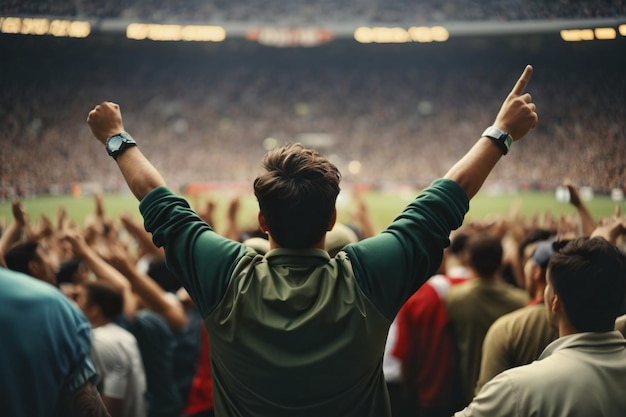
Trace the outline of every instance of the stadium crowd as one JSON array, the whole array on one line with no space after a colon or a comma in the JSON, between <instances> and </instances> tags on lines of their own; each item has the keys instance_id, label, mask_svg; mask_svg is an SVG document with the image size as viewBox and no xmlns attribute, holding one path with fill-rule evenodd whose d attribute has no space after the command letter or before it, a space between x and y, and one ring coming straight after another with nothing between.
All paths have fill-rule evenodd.
<instances>
[{"instance_id":1,"label":"stadium crowd","mask_svg":"<svg viewBox=\"0 0 626 417\"><path fill-rule=\"evenodd\" d=\"M55 217L30 220L24 210L28 202L13 201L13 217L0 233L0 275L5 285L35 287L27 276L9 276L3 266L36 278L75 302L91 323L93 336L90 356L94 366L91 379L111 417L212 417L214 411L213 382L209 359L210 343L196 307L173 274L164 267L164 252L155 246L142 224L126 214L114 219L107 214L106 199L95 196L95 212L80 226L68 219L62 206ZM543 300L548 260L559 250L554 242L592 236L626 250L626 217L595 219L590 216L575 187L569 186L576 214L558 218L549 214L533 219L519 217L514 213L496 220L467 222L451 235L452 242L438 270L404 305L393 324L382 363L394 417L422 416L443 417L462 409L491 379L510 368L532 363L559 335L547 319ZM211 201L197 213L225 237L239 241L263 255L270 250L270 243L256 231L242 228L237 197L229 202L225 224L216 223L214 214L221 202ZM337 224L327 236L325 249L334 257L344 246L378 234L367 205L360 201L348 224ZM21 394L0 400L5 408L27 403L50 407L48 400L26 401ZM13 390L26 390L29 379L23 376L11 385ZM616 320L614 328L626 334L626 314ZM50 363L41 362L38 375L47 374L49 364L61 359L47 358ZM132 363L115 354L116 347L135 359ZM505 324L517 326L509 343ZM34 417L36 412L24 406L25 413L12 415ZM82 412L95 409L90 403L81 402ZM615 389L622 389L623 377L615 379ZM0 309L0 318L14 313L9 309ZM602 407L622 407L616 403L604 401ZM497 403L496 408L511 402L509 397ZM38 328L30 328L30 337L37 337ZM51 392L67 389L58 383ZM625 263L621 265L622 290ZM457 390L466 385L463 396ZM623 304L619 314L626 313Z\"/></svg>"},{"instance_id":2,"label":"stadium crowd","mask_svg":"<svg viewBox=\"0 0 626 417\"><path fill-rule=\"evenodd\" d=\"M4 148L0 156L0 190L3 195L45 193L55 188L66 192L72 183L98 181L106 191L117 191L122 183L109 160L102 160L97 144L79 140L88 133L82 121L87 107L108 98L119 103L133 122L131 133L150 139L149 154L171 184L179 186L200 181L248 181L257 173L266 138L274 138L278 144L299 140L321 149L345 172L345 182L381 185L389 181L424 187L466 150L468 140L489 123L496 105L497 87L511 71L505 70L519 60L513 52L504 55L503 65L486 67L478 62L489 55L488 51L444 49L443 56L461 55L460 59L443 58L433 49L416 55L413 49L389 51L375 47L370 54L347 46L327 51L256 49L220 46L219 52L201 46L91 43L39 44L37 39L4 45L9 56L15 56L3 70L0 111L4 128L0 133ZM622 105L626 83L618 65L609 65L604 55L590 55L583 64L575 49L561 57L539 57L533 95L541 105L545 122L531 134L537 139L515 145L516 149L489 179L513 187L553 188L569 177L577 186L589 186L601 193L626 186L626 108ZM480 108L461 98L472 97L484 104ZM348 170L351 161L360 161L360 170ZM38 70L42 62L49 66L45 73Z\"/></svg>"},{"instance_id":3,"label":"stadium crowd","mask_svg":"<svg viewBox=\"0 0 626 417\"><path fill-rule=\"evenodd\" d=\"M65 303L59 321L71 314L74 322L50 339L80 340L74 368L52 382L45 403L56 409L77 391L98 388L88 409L116 417L213 416L213 406L225 415L276 415L277 409L286 414L359 416L396 415L511 415L512 409L525 415L624 414L624 320L626 290L625 217L592 219L574 185L568 184L576 216L524 220L513 213L496 221L462 223L470 201L489 173L499 181L552 185L569 180L601 189L624 185L624 83L617 70L600 66L592 79L546 65L527 90L530 66L512 88L508 71L474 65L443 71L437 66L368 65L367 60L345 67L320 65L315 55L306 62L262 63L252 69L237 60L186 67L173 60L154 66L157 55L128 58L136 49L120 47L114 65L100 66L110 55L66 67L54 77L41 76L24 62L10 69L0 105L7 126L0 139L8 145L0 156L2 183L7 193L39 192L74 181L98 181L114 191L122 182L118 166L140 205L146 228L127 216L108 218L105 200L97 195L95 212L84 225L72 224L61 206L56 217L31 223L20 200L12 202L13 216L0 235L0 279L26 289L2 294L0 317L22 341L38 335L39 328L25 328L5 301L23 303L41 298L41 305L59 305L58 289L76 305ZM339 176L330 162L295 145L271 152L254 184L261 211L258 232L240 229L237 199L230 202L226 225L216 224L211 203L196 213L165 186L165 181L143 155L148 155L172 186L198 180L251 181L270 136L281 142L309 140L333 157L348 182L405 181L424 187L453 167L423 192L383 234L373 228L364 204L338 236L334 235ZM32 374L19 369L31 361L9 360L12 365L0 382L15 391L0 402L13 415L41 416L26 406L42 406L43 401L24 401ZM125 126L139 140L139 148L125 148L113 163L91 134L102 143ZM492 123L511 128L516 140L509 156L478 132ZM509 337L518 344L513 353L526 353L524 360L505 365L493 359ZM389 356L400 362L399 379L384 375L380 354L387 339ZM509 325L534 321L549 330L538 340L534 326L508 332ZM60 374L55 361L39 359L39 374ZM124 126L117 106L106 102L85 113L102 94L124 107ZM25 352L13 337L3 348L13 355ZM433 327L427 338L418 338L422 319ZM352 159L361 161L362 171L349 173ZM298 198L282 198L281 189L299 192ZM357 380L359 389L336 382ZM59 349L58 363L65 364L66 351ZM83 50L67 52L78 62ZM385 339L390 323L397 337ZM118 63L135 64L131 73ZM357 365L368 365L374 378Z\"/></svg>"},{"instance_id":4,"label":"stadium crowd","mask_svg":"<svg viewBox=\"0 0 626 417\"><path fill-rule=\"evenodd\" d=\"M623 17L626 13L626 6L623 1L575 1L571 0L551 1L521 0L510 1L496 0L483 1L469 0L456 0L417 2L405 0L382 1L376 0L337 1L319 0L314 2L302 0L287 2L275 0L236 2L224 0L181 0L168 2L149 0L110 0L103 2L83 0L79 1L58 0L54 1L7 1L0 6L0 14L15 15L73 16L87 18L123 18L144 19L152 21L253 22L284 24L299 24L331 22L388 22L433 23L451 21L510 21L560 19L578 19Z\"/></svg>"}]
</instances>

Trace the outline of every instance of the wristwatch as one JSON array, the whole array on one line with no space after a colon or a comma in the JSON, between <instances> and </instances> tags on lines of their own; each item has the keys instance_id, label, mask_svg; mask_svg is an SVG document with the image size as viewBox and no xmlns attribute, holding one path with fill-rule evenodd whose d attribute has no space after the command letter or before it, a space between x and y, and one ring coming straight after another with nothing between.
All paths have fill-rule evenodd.
<instances>
[{"instance_id":1,"label":"wristwatch","mask_svg":"<svg viewBox=\"0 0 626 417\"><path fill-rule=\"evenodd\" d=\"M128 148L131 147L137 146L136 142L131 135L126 132L121 132L111 136L107 139L106 144L106 148L109 155L115 159Z\"/></svg>"},{"instance_id":2,"label":"wristwatch","mask_svg":"<svg viewBox=\"0 0 626 417\"><path fill-rule=\"evenodd\" d=\"M506 155L508 152L513 140L510 134L499 129L493 126L490 126L482 133L482 137L488 137L498 145L501 149L503 155Z\"/></svg>"}]
</instances>

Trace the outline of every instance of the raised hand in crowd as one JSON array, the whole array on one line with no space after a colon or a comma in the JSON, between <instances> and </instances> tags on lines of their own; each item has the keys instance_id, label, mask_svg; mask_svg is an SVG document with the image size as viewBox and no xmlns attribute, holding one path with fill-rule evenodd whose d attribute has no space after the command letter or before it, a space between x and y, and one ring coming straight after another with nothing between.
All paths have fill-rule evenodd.
<instances>
[{"instance_id":1,"label":"raised hand in crowd","mask_svg":"<svg viewBox=\"0 0 626 417\"><path fill-rule=\"evenodd\" d=\"M121 292L124 300L124 314L131 319L134 316L137 309L137 301L133 293L131 285L125 276L101 257L86 241L80 231L73 229L67 229L61 235L62 239L70 243L74 252L74 256L82 259L93 273L97 279L101 280L108 283Z\"/></svg>"},{"instance_id":2,"label":"raised hand in crowd","mask_svg":"<svg viewBox=\"0 0 626 417\"><path fill-rule=\"evenodd\" d=\"M580 222L581 230L580 236L589 236L594 230L596 226L595 222L587 206L582 199L577 187L570 181L566 180L563 185L568 189L570 198L569 200L570 204L576 208Z\"/></svg>"},{"instance_id":3,"label":"raised hand in crowd","mask_svg":"<svg viewBox=\"0 0 626 417\"><path fill-rule=\"evenodd\" d=\"M27 232L29 223L27 214L20 200L14 200L12 203L12 207L13 221L9 223L9 224L0 236L0 266L6 267L6 263L4 259L4 255L11 245L19 241L23 233Z\"/></svg>"}]
</instances>

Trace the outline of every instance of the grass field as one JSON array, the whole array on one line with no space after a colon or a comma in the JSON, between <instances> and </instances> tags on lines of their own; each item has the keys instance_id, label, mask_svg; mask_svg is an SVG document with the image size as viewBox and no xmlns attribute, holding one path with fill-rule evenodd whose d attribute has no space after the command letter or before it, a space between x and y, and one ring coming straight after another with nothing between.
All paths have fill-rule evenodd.
<instances>
[{"instance_id":1,"label":"grass field","mask_svg":"<svg viewBox=\"0 0 626 417\"><path fill-rule=\"evenodd\" d=\"M549 211L555 215L563 213L575 213L574 208L569 204L557 202L553 193L542 193L526 192L514 195L491 195L481 192L472 200L467 219L483 219L500 214L506 215L515 204L519 204L521 214L526 218ZM60 207L64 206L70 219L79 225L84 224L85 218L95 212L94 196L73 197L69 196L55 196L28 199L22 202L32 222L37 221L43 214L54 221ZM393 193L369 192L362 195L378 228L382 229L394 219L415 195L410 193L399 194ZM105 213L112 218L116 218L120 214L126 212L140 219L137 200L131 195L114 194L104 196ZM218 230L222 220L231 194L225 192L188 198L193 208L203 207L210 198L216 202L216 217ZM595 219L612 215L617 205L621 205L623 214L625 202L617 203L604 196L596 196L593 200L585 202ZM248 196L241 198L241 214L239 219L242 227L254 226L257 208L253 195ZM349 194L342 194L337 202L339 220L350 224L354 201ZM12 222L11 203L0 201L0 218L7 223Z\"/></svg>"}]
</instances>

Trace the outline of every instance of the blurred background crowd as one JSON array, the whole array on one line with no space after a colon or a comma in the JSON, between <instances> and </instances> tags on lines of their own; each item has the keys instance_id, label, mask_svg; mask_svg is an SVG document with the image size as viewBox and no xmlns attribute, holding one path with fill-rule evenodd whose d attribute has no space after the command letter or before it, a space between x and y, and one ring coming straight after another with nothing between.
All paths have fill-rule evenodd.
<instances>
[{"instance_id":1,"label":"blurred background crowd","mask_svg":"<svg viewBox=\"0 0 626 417\"><path fill-rule=\"evenodd\" d=\"M115 0L101 1L81 0L31 1L6 1L0 7L0 13L10 14L55 15L106 18L141 18L153 20L180 19L192 21L237 21L290 22L314 21L321 22L330 20L335 22L348 21L357 19L364 22L441 21L483 21L487 20L506 21L533 20L567 18L604 18L622 16L626 13L626 4L622 1L561 0L557 1L537 0L454 0L417 2L406 0L383 1L379 0L334 1L326 0L312 2L304 0L286 2L278 0L249 1L207 0L180 0L172 1L150 0Z\"/></svg>"},{"instance_id":2,"label":"blurred background crowd","mask_svg":"<svg viewBox=\"0 0 626 417\"><path fill-rule=\"evenodd\" d=\"M88 111L105 99L119 103L124 111L126 128L172 184L180 186L197 181L241 181L249 184L258 171L260 158L271 144L301 141L328 155L340 167L347 183L401 182L421 187L438 177L471 146L496 112L504 85L509 85L528 62L536 67L529 90L540 111L540 124L528 140L518 143L489 179L514 187L551 188L568 178L580 186L591 186L599 193L626 186L624 163L626 156L626 81L622 72L624 57L614 53L620 45L597 44L554 44L540 37L518 40L466 40L436 45L362 45L340 41L318 48L269 48L237 41L217 45L143 42L102 38L75 40L7 35L0 39L0 44L9 59L3 62L0 80L0 144L0 191L3 195L45 193L52 188L67 190L73 182L99 181L105 191L118 191L122 180L96 140L90 140L85 120Z\"/></svg>"}]
</instances>

